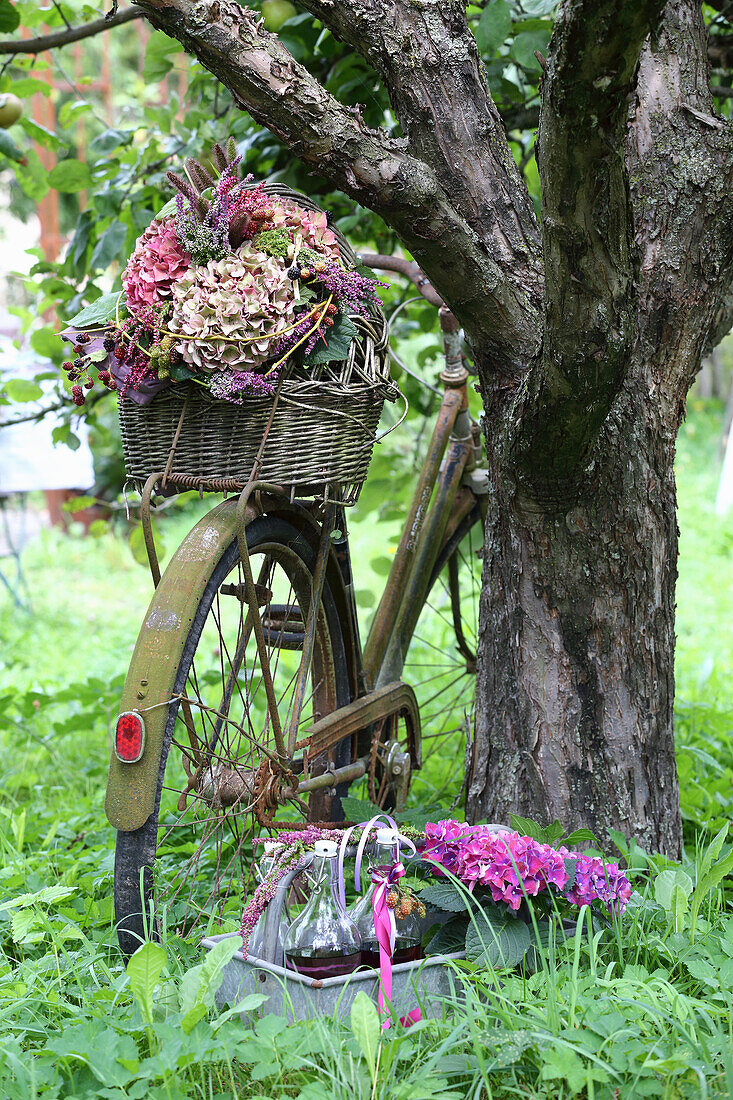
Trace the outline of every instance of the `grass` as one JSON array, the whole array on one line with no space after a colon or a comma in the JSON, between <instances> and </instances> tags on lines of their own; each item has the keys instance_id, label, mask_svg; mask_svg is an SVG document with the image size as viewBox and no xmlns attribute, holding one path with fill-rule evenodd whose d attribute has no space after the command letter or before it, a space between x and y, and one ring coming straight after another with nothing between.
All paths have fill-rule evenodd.
<instances>
[{"instance_id":1,"label":"grass","mask_svg":"<svg viewBox=\"0 0 733 1100\"><path fill-rule=\"evenodd\" d=\"M636 893L625 919L614 927L583 919L577 934L561 944L539 946L535 973L500 973L462 967L455 977L463 993L445 1004L444 1018L379 1035L363 1003L343 1024L330 1019L291 1026L269 1015L250 1028L212 1006L215 977L204 968L196 945L173 938L146 946L126 972L116 950L112 906L113 839L103 813L108 736L129 654L150 594L150 581L119 534L89 540L48 531L27 549L23 565L32 590L32 614L15 610L3 594L0 603L0 1093L10 1098L230 1098L472 1098L661 1096L671 1098L733 1095L733 912L723 873L732 860L730 843L722 833L713 849L713 838L731 818L733 779L733 688L727 675L733 654L732 520L713 515L721 409L711 404L692 407L679 443L680 573L678 590L677 737L687 856L680 868L632 847L626 853ZM386 447L352 528L362 602L367 615L398 526L400 492L384 490L406 481ZM200 505L170 514L161 529L168 549L176 545Z\"/></svg>"}]
</instances>

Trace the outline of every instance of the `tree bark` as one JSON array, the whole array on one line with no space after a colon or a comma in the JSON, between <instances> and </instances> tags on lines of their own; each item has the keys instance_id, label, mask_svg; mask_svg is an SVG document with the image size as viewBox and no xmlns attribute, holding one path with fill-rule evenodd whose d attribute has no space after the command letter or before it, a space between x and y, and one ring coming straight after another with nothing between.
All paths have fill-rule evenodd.
<instances>
[{"instance_id":1,"label":"tree bark","mask_svg":"<svg viewBox=\"0 0 733 1100\"><path fill-rule=\"evenodd\" d=\"M605 843L611 828L636 837L645 848L679 855L680 824L673 735L674 594L677 548L673 464L674 432L662 425L649 401L642 368L617 401L597 445L604 461L595 465L583 495L573 507L556 512L519 501L501 444L488 456L492 479L486 536L477 698L476 726L467 801L470 819L504 820L509 810L547 823L557 818L568 827L588 827ZM501 440L502 428L493 433L489 425L489 439Z\"/></svg>"},{"instance_id":2,"label":"tree bark","mask_svg":"<svg viewBox=\"0 0 733 1100\"><path fill-rule=\"evenodd\" d=\"M733 278L730 195L733 162L729 129L714 115L705 68L705 36L698 4L684 0L666 6L662 24L643 48L619 164L626 163L629 232L618 233L622 213L615 214L615 254L602 239L604 219L598 200L611 175L604 172L593 193L595 216L584 219L591 230L568 277L546 276L549 302L559 286L563 313L547 313L543 363L531 374L525 393L511 396L490 385L485 388L492 483L485 551L476 731L466 804L470 818L500 819L509 806L527 816L591 828L603 842L612 828L637 838L645 848L679 856L681 832L674 748L674 595L677 549L674 449L687 391L699 367L703 347ZM561 250L560 262L572 261L582 231L567 232L568 190L562 198L566 221L558 241L547 241L546 255ZM581 425L561 440L562 425ZM595 273L587 268L600 249ZM568 193L582 200L582 187ZM556 234L556 218L545 233ZM597 324L599 306L606 322Z\"/></svg>"}]
</instances>

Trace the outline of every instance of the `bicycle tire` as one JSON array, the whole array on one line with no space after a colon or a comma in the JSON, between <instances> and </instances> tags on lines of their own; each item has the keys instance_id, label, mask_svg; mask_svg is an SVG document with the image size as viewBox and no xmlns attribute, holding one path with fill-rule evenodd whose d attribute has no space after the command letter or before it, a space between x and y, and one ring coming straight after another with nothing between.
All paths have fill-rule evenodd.
<instances>
[{"instance_id":1,"label":"bicycle tire","mask_svg":"<svg viewBox=\"0 0 733 1100\"><path fill-rule=\"evenodd\" d=\"M114 882L115 915L120 946L124 955L129 956L160 922L160 910L167 901L161 882L161 841L170 835L170 847L175 849L173 826L162 836L161 807L166 781L180 756L180 767L185 771L185 751L171 752L180 720L180 703L175 700L170 705L159 769L155 807L147 821L135 831L117 831ZM284 562L293 570L289 578L298 601L305 595L305 585L315 565L315 550L293 526L276 515L256 518L247 528L247 545L254 565L260 553L267 562L268 554L288 577ZM321 611L318 616L316 651L326 656L317 669L323 680L312 692L313 700L327 701L326 713L349 702L350 693L344 644L344 630L331 592L326 582L321 599ZM194 662L214 607L218 609L217 627L221 636L223 616L221 606L222 587L235 569L241 570L238 546L235 538L213 570L196 610L176 675L175 694L190 688L193 668L197 692L200 685ZM278 649L276 671L286 648L292 648L294 633L283 628L297 622L297 602L282 613L284 625L277 636L283 644ZM207 835L204 821L202 844L223 843L219 835L225 823L236 838L239 822L233 819L247 812L234 809L227 824L227 813L220 804L215 810L223 820L216 836ZM203 775L209 777L213 789L215 774L220 778L224 765L213 763L214 749L220 757L225 750L219 739L210 751L211 763L205 765ZM235 676L237 693L242 696L240 681L243 665L246 693L254 681L254 666L249 674L246 660L240 660ZM238 883L234 890L232 873L229 893L223 904L218 894L211 897L220 911L225 908L233 894L237 905L244 896ZM349 744L337 746L335 763L340 764L350 760ZM200 863L210 864L211 858L203 853L190 869L194 880ZM332 806L335 819L339 817L339 788ZM198 922L187 921L182 929L183 935L191 932ZM241 770L241 755L227 767ZM198 813L200 801L207 801L197 790L195 805ZM273 623L272 594L270 590L269 623ZM240 637L238 633L235 658L239 655ZM202 729L206 732L205 714L202 709ZM244 639L246 635L246 623L239 628ZM210 916L205 930L212 932ZM197 889L197 898L201 892L193 882L190 890ZM239 844L240 853L245 844L242 840ZM248 751L254 756L255 744ZM251 725L251 707L247 719Z\"/></svg>"}]
</instances>

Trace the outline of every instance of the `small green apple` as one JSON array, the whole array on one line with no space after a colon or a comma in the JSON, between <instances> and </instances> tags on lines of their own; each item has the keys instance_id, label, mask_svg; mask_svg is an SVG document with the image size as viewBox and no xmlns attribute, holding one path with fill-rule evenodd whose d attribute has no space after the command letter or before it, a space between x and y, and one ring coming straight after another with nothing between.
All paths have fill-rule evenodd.
<instances>
[{"instance_id":1,"label":"small green apple","mask_svg":"<svg viewBox=\"0 0 733 1100\"><path fill-rule=\"evenodd\" d=\"M19 98L11 93L8 93L0 95L0 128L7 129L19 120L23 113L23 103Z\"/></svg>"},{"instance_id":2,"label":"small green apple","mask_svg":"<svg viewBox=\"0 0 733 1100\"><path fill-rule=\"evenodd\" d=\"M263 0L261 8L265 26L268 31L276 33L285 22L297 14L297 10L294 4L287 0Z\"/></svg>"}]
</instances>

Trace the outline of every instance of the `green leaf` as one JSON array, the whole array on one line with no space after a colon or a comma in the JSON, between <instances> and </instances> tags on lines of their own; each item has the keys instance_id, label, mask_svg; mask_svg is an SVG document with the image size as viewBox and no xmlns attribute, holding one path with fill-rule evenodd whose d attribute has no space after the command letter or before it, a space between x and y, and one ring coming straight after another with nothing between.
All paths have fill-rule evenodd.
<instances>
[{"instance_id":1,"label":"green leaf","mask_svg":"<svg viewBox=\"0 0 733 1100\"><path fill-rule=\"evenodd\" d=\"M5 33L9 33L15 31L18 27L20 23L20 14L9 0L0 0L0 32Z\"/></svg>"},{"instance_id":2,"label":"green leaf","mask_svg":"<svg viewBox=\"0 0 733 1100\"><path fill-rule=\"evenodd\" d=\"M530 819L527 819L515 814L510 814L510 821L512 828L523 836L527 836L540 843L545 843L544 837L545 833L543 827Z\"/></svg>"},{"instance_id":3,"label":"green leaf","mask_svg":"<svg viewBox=\"0 0 733 1100\"><path fill-rule=\"evenodd\" d=\"M6 130L0 130L0 153L10 159L19 163L23 163L27 161L26 154L14 141L7 132Z\"/></svg>"},{"instance_id":4,"label":"green leaf","mask_svg":"<svg viewBox=\"0 0 733 1100\"><path fill-rule=\"evenodd\" d=\"M143 71L143 79L150 81L158 81L168 73L174 66L170 56L184 50L179 42L171 38L162 31L154 31L150 36L146 47Z\"/></svg>"},{"instance_id":5,"label":"green leaf","mask_svg":"<svg viewBox=\"0 0 733 1100\"><path fill-rule=\"evenodd\" d=\"M98 348L89 354L88 358L92 363L99 364L108 359L109 353L103 348Z\"/></svg>"},{"instance_id":6,"label":"green leaf","mask_svg":"<svg viewBox=\"0 0 733 1100\"><path fill-rule=\"evenodd\" d=\"M85 328L103 324L108 321L115 318L117 311L122 315L126 305L124 295L121 291L101 295L67 322L69 328Z\"/></svg>"},{"instance_id":7,"label":"green leaf","mask_svg":"<svg viewBox=\"0 0 733 1100\"><path fill-rule=\"evenodd\" d=\"M184 974L180 988L180 1005L184 1018L190 1015L192 1019L198 1006L203 1006L204 1011L194 1019L187 1033L195 1024L215 1004L215 995L221 984L224 968L241 946L241 939L235 935L218 942L207 954L204 962L191 968Z\"/></svg>"},{"instance_id":8,"label":"green leaf","mask_svg":"<svg viewBox=\"0 0 733 1100\"><path fill-rule=\"evenodd\" d=\"M420 893L420 898L425 904L429 904L445 911L457 913L465 911L468 907L462 893L456 885L452 883L431 884L423 888Z\"/></svg>"},{"instance_id":9,"label":"green leaf","mask_svg":"<svg viewBox=\"0 0 733 1100\"><path fill-rule=\"evenodd\" d=\"M522 9L527 16L536 17L540 17L549 15L554 11L558 4L559 0L523 0Z\"/></svg>"},{"instance_id":10,"label":"green leaf","mask_svg":"<svg viewBox=\"0 0 733 1100\"><path fill-rule=\"evenodd\" d=\"M12 379L4 384L3 391L6 397L15 402L22 403L34 401L41 397L43 392L41 387L36 383L29 380L21 379Z\"/></svg>"},{"instance_id":11,"label":"green leaf","mask_svg":"<svg viewBox=\"0 0 733 1100\"><path fill-rule=\"evenodd\" d=\"M152 1024L153 1012L153 996L162 972L167 962L167 954L162 945L151 942L146 942L136 951L128 961L126 969L134 999L147 1023Z\"/></svg>"},{"instance_id":12,"label":"green leaf","mask_svg":"<svg viewBox=\"0 0 733 1100\"><path fill-rule=\"evenodd\" d=\"M593 833L587 829L582 828L572 832L564 839L563 844L569 847L578 847L582 845L590 845L597 848L599 847L599 842Z\"/></svg>"},{"instance_id":13,"label":"green leaf","mask_svg":"<svg viewBox=\"0 0 733 1100\"><path fill-rule=\"evenodd\" d=\"M71 499L63 504L63 510L73 514L84 510L97 504L96 498L89 496L79 496Z\"/></svg>"},{"instance_id":14,"label":"green leaf","mask_svg":"<svg viewBox=\"0 0 733 1100\"><path fill-rule=\"evenodd\" d=\"M341 801L346 820L359 823L369 821L373 817L383 812L378 807L371 803L351 796L345 796Z\"/></svg>"},{"instance_id":15,"label":"green leaf","mask_svg":"<svg viewBox=\"0 0 733 1100\"><path fill-rule=\"evenodd\" d=\"M458 917L452 919L437 930L436 934L428 941L427 950L428 955L449 954L464 950L467 930L469 926L468 917Z\"/></svg>"},{"instance_id":16,"label":"green leaf","mask_svg":"<svg viewBox=\"0 0 733 1100\"><path fill-rule=\"evenodd\" d=\"M667 910L671 910L674 891L680 889L687 899L693 891L693 882L689 875L681 869L670 869L660 872L655 881L654 888L655 900Z\"/></svg>"},{"instance_id":17,"label":"green leaf","mask_svg":"<svg viewBox=\"0 0 733 1100\"><path fill-rule=\"evenodd\" d=\"M727 835L729 827L727 822L715 837L704 854L698 874L697 881L690 905L690 928L693 939L700 908L707 895L717 888L722 879L733 872L733 850L723 859L715 863Z\"/></svg>"},{"instance_id":18,"label":"green leaf","mask_svg":"<svg viewBox=\"0 0 733 1100\"><path fill-rule=\"evenodd\" d=\"M657 877L654 884L655 899L671 915L675 932L683 931L685 914L687 913L689 897L693 890L693 882L689 875L679 868L663 870Z\"/></svg>"},{"instance_id":19,"label":"green leaf","mask_svg":"<svg viewBox=\"0 0 733 1100\"><path fill-rule=\"evenodd\" d=\"M381 1030L378 1012L376 1006L372 1000L364 991L359 991L356 996L352 1005L350 1016L351 1030L365 1058L373 1084L376 1078L377 1068L377 1055Z\"/></svg>"},{"instance_id":20,"label":"green leaf","mask_svg":"<svg viewBox=\"0 0 733 1100\"><path fill-rule=\"evenodd\" d=\"M333 361L340 361L347 358L352 340L357 336L357 329L348 317L340 313L334 319L334 325L327 331L326 344L320 339L312 351L304 360L305 366L312 366L321 365Z\"/></svg>"},{"instance_id":21,"label":"green leaf","mask_svg":"<svg viewBox=\"0 0 733 1100\"><path fill-rule=\"evenodd\" d=\"M52 327L48 326L33 332L30 338L30 346L41 356L49 359L63 354L63 343Z\"/></svg>"},{"instance_id":22,"label":"green leaf","mask_svg":"<svg viewBox=\"0 0 733 1100\"><path fill-rule=\"evenodd\" d=\"M493 55L504 42L510 34L512 21L510 4L505 0L490 0L484 8L476 29L475 36L481 53L487 55Z\"/></svg>"},{"instance_id":23,"label":"green leaf","mask_svg":"<svg viewBox=\"0 0 733 1100\"><path fill-rule=\"evenodd\" d=\"M133 558L139 564L145 566L149 563L142 526L136 526L130 533L128 541ZM157 527L153 524L152 529L155 546L159 559L163 556L164 550L164 544L161 538Z\"/></svg>"},{"instance_id":24,"label":"green leaf","mask_svg":"<svg viewBox=\"0 0 733 1100\"><path fill-rule=\"evenodd\" d=\"M87 165L77 160L71 158L58 162L48 174L48 182L51 187L61 192L72 193L84 190L92 184L92 178Z\"/></svg>"},{"instance_id":25,"label":"green leaf","mask_svg":"<svg viewBox=\"0 0 733 1100\"><path fill-rule=\"evenodd\" d=\"M121 259L120 254L127 235L127 226L123 223L118 221L112 223L105 231L98 240L91 257L90 266L92 270L105 270L113 261Z\"/></svg>"},{"instance_id":26,"label":"green leaf","mask_svg":"<svg viewBox=\"0 0 733 1100\"><path fill-rule=\"evenodd\" d=\"M540 65L535 55L535 51L542 53L546 51L549 39L549 24L548 30L543 32L523 32L515 36L510 49L510 55L519 65L528 70L540 70Z\"/></svg>"},{"instance_id":27,"label":"green leaf","mask_svg":"<svg viewBox=\"0 0 733 1100\"><path fill-rule=\"evenodd\" d=\"M170 370L171 377L174 381L179 382L187 380L195 376L196 372L192 370L184 364L179 362L171 365Z\"/></svg>"},{"instance_id":28,"label":"green leaf","mask_svg":"<svg viewBox=\"0 0 733 1100\"><path fill-rule=\"evenodd\" d=\"M48 175L36 149L29 149L26 156L27 163L18 167L15 171L17 181L27 196L37 202L47 194L50 188L48 180Z\"/></svg>"},{"instance_id":29,"label":"green leaf","mask_svg":"<svg viewBox=\"0 0 733 1100\"><path fill-rule=\"evenodd\" d=\"M212 1024L212 1031L215 1032L227 1021L235 1016L254 1011L267 1001L267 996L262 994L252 993L246 996L234 1006L230 1008L217 1018Z\"/></svg>"},{"instance_id":30,"label":"green leaf","mask_svg":"<svg viewBox=\"0 0 733 1100\"><path fill-rule=\"evenodd\" d=\"M485 910L478 912L468 928L466 935L466 957L479 965L509 967L515 966L523 959L530 947L531 939L527 925L517 919L490 916Z\"/></svg>"}]
</instances>

